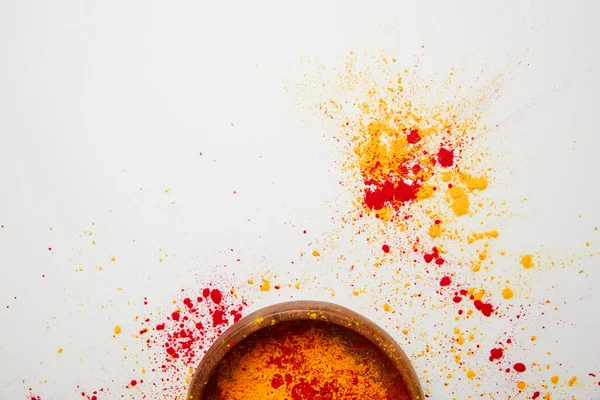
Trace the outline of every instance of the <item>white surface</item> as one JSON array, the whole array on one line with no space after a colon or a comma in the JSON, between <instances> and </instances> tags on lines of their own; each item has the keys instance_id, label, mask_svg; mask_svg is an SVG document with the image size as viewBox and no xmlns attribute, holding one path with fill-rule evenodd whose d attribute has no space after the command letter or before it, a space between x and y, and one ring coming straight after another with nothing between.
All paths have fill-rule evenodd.
<instances>
[{"instance_id":1,"label":"white surface","mask_svg":"<svg viewBox=\"0 0 600 400\"><path fill-rule=\"evenodd\" d=\"M125 305L151 295L155 304L167 303L183 285L192 285L205 268L225 264L243 280L265 267L283 271L315 240L330 231L330 201L345 194L335 183L338 179L330 154L322 144L324 126L296 107L283 86L301 81L303 56L329 66L352 50L384 50L409 65L425 44L422 73L445 71L457 64L498 73L512 56L523 55L530 68L520 69L493 112L501 117L521 113L503 130L515 173L510 186L498 189L507 197L527 196L525 221L506 225L503 235L523 249L541 244L568 253L588 240L600 246L590 227L600 225L600 193L597 186L599 64L597 2L502 1L492 5L487 2L295 2L104 1L100 2L1 0L0 11L0 225L0 349L0 399L24 399L30 386L45 399L80 398L76 385L114 387L115 398L129 367L109 337L112 326L130 321L141 310ZM559 271L548 273L545 298L569 302L552 317L563 323L549 327L560 343L550 345L555 358L574 367L582 377L598 370L600 318L597 313L600 297L593 288L600 280L593 257L582 264L589 274L586 280ZM334 301L370 314L368 305L352 300L347 286L333 279L328 284L338 292ZM430 381L425 386L432 399L449 399L441 382ZM324 269L316 260L306 258L297 266L311 275ZM99 238L95 248L81 234L91 228ZM158 247L172 254L168 263L158 264ZM600 398L597 391L574 392L578 399ZM282 300L272 293L256 301L255 306ZM328 291L294 295L331 299ZM308 229L310 238L299 234L299 229ZM292 220L298 230L283 224ZM58 358L56 348L66 348Z\"/></svg>"}]
</instances>

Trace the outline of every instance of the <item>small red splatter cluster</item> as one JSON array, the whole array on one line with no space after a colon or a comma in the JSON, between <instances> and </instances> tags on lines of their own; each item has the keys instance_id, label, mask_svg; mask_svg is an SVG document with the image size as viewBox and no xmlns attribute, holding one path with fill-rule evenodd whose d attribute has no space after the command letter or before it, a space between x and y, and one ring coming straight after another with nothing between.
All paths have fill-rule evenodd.
<instances>
[{"instance_id":1,"label":"small red splatter cluster","mask_svg":"<svg viewBox=\"0 0 600 400\"><path fill-rule=\"evenodd\" d=\"M503 356L503 349L501 348L492 348L494 349L490 350L490 354L489 361L493 362L496 360L500 360Z\"/></svg>"},{"instance_id":2,"label":"small red splatter cluster","mask_svg":"<svg viewBox=\"0 0 600 400\"><path fill-rule=\"evenodd\" d=\"M397 183L387 180L383 182L378 182L372 179L364 181L365 187L364 202L367 207L374 210L380 210L386 206L391 206L397 209L405 203L415 200L419 189L421 187L416 181L409 184L400 179Z\"/></svg>"},{"instance_id":3,"label":"small red splatter cluster","mask_svg":"<svg viewBox=\"0 0 600 400\"><path fill-rule=\"evenodd\" d=\"M437 247L433 247L431 253L426 253L424 254L424 258L425 262L429 264L433 261L438 265L443 265L445 261L440 255L438 250Z\"/></svg>"},{"instance_id":4,"label":"small red splatter cluster","mask_svg":"<svg viewBox=\"0 0 600 400\"><path fill-rule=\"evenodd\" d=\"M82 391L81 394L82 397L88 400L99 400L100 398L98 396L105 391L104 390L102 387L101 389L88 393Z\"/></svg>"},{"instance_id":5,"label":"small red splatter cluster","mask_svg":"<svg viewBox=\"0 0 600 400\"><path fill-rule=\"evenodd\" d=\"M216 288L206 287L196 296L183 298L183 306L173 311L162 321L155 324L153 328L144 327L139 333L147 335L146 343L149 349L158 346L163 350L156 357L156 361L162 371L166 371L170 368L179 369L181 365L188 367L197 365L204 351L224 330L229 325L241 319L243 310L247 305L246 301L233 302L233 296L224 297L223 292ZM135 386L132 381L129 386ZM144 320L149 323L151 319Z\"/></svg>"},{"instance_id":6,"label":"small red splatter cluster","mask_svg":"<svg viewBox=\"0 0 600 400\"><path fill-rule=\"evenodd\" d=\"M453 293L452 298L453 302L459 304L463 299L463 297L467 297L472 300L475 308L482 313L485 317L490 317L494 311L494 307L491 303L487 303L480 300L475 300L474 296L468 294L467 290L462 289ZM440 281L440 286L444 287L448 286L452 283L450 277L444 276ZM459 315L463 314L462 310L459 310Z\"/></svg>"}]
</instances>

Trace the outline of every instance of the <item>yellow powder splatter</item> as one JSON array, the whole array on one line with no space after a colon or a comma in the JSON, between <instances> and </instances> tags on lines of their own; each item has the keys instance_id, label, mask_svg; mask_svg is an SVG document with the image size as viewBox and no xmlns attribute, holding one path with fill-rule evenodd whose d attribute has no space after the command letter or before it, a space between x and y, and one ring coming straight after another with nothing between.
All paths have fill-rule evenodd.
<instances>
[{"instance_id":1,"label":"yellow powder splatter","mask_svg":"<svg viewBox=\"0 0 600 400\"><path fill-rule=\"evenodd\" d=\"M254 280L252 279L248 279L247 283L251 285L254 284Z\"/></svg>"},{"instance_id":2,"label":"yellow powder splatter","mask_svg":"<svg viewBox=\"0 0 600 400\"><path fill-rule=\"evenodd\" d=\"M519 390L523 390L526 389L527 385L525 382L521 381L517 383L517 387Z\"/></svg>"},{"instance_id":3,"label":"yellow powder splatter","mask_svg":"<svg viewBox=\"0 0 600 400\"><path fill-rule=\"evenodd\" d=\"M484 176L478 177L474 177L465 173L460 174L460 179L466 186L469 191L478 190L485 190L488 186L488 179Z\"/></svg>"},{"instance_id":4,"label":"yellow powder splatter","mask_svg":"<svg viewBox=\"0 0 600 400\"><path fill-rule=\"evenodd\" d=\"M574 385L578 378L576 377L578 376L573 376L569 379L568 384L568 386L572 387Z\"/></svg>"},{"instance_id":5,"label":"yellow powder splatter","mask_svg":"<svg viewBox=\"0 0 600 400\"><path fill-rule=\"evenodd\" d=\"M552 376L550 380L551 380L551 381L554 385L558 384L559 380L559 376L557 375L553 376Z\"/></svg>"},{"instance_id":6,"label":"yellow powder splatter","mask_svg":"<svg viewBox=\"0 0 600 400\"><path fill-rule=\"evenodd\" d=\"M469 210L469 201L467 193L460 186L454 186L447 191L451 199L451 207L456 216L461 216L467 214Z\"/></svg>"},{"instance_id":7,"label":"yellow powder splatter","mask_svg":"<svg viewBox=\"0 0 600 400\"><path fill-rule=\"evenodd\" d=\"M464 337L461 335L457 337L457 342L459 345L463 345L464 343Z\"/></svg>"},{"instance_id":8,"label":"yellow powder splatter","mask_svg":"<svg viewBox=\"0 0 600 400\"><path fill-rule=\"evenodd\" d=\"M111 256L110 260L111 262L115 262L116 261L116 257L112 256Z\"/></svg>"},{"instance_id":9,"label":"yellow powder splatter","mask_svg":"<svg viewBox=\"0 0 600 400\"><path fill-rule=\"evenodd\" d=\"M260 290L266 292L270 290L270 280L264 279L266 278L260 278L262 279L262 283L260 286Z\"/></svg>"},{"instance_id":10,"label":"yellow powder splatter","mask_svg":"<svg viewBox=\"0 0 600 400\"><path fill-rule=\"evenodd\" d=\"M116 334L117 335L121 333L121 331L122 331L120 326L118 325L117 324L114 328L114 334Z\"/></svg>"},{"instance_id":11,"label":"yellow powder splatter","mask_svg":"<svg viewBox=\"0 0 600 400\"><path fill-rule=\"evenodd\" d=\"M312 255L316 257L320 256L320 255L319 251L315 250L313 250Z\"/></svg>"},{"instance_id":12,"label":"yellow powder splatter","mask_svg":"<svg viewBox=\"0 0 600 400\"><path fill-rule=\"evenodd\" d=\"M58 348L57 353L60 354L64 351L63 350L62 348Z\"/></svg>"},{"instance_id":13,"label":"yellow powder splatter","mask_svg":"<svg viewBox=\"0 0 600 400\"><path fill-rule=\"evenodd\" d=\"M527 255L523 255L520 262L523 267L527 269L532 268L534 264L533 263L533 256L529 254L525 254Z\"/></svg>"},{"instance_id":14,"label":"yellow powder splatter","mask_svg":"<svg viewBox=\"0 0 600 400\"><path fill-rule=\"evenodd\" d=\"M431 225L428 231L428 233L432 238L436 238L440 236L441 232L441 228L439 224L435 224Z\"/></svg>"},{"instance_id":15,"label":"yellow powder splatter","mask_svg":"<svg viewBox=\"0 0 600 400\"><path fill-rule=\"evenodd\" d=\"M387 312L389 312L391 309L390 305L387 303L383 305L383 309Z\"/></svg>"},{"instance_id":16,"label":"yellow powder splatter","mask_svg":"<svg viewBox=\"0 0 600 400\"><path fill-rule=\"evenodd\" d=\"M534 341L538 338L534 335L531 336L531 341Z\"/></svg>"},{"instance_id":17,"label":"yellow powder splatter","mask_svg":"<svg viewBox=\"0 0 600 400\"><path fill-rule=\"evenodd\" d=\"M514 295L513 291L508 287L507 287L502 291L502 295L504 299L509 299L513 297Z\"/></svg>"},{"instance_id":18,"label":"yellow powder splatter","mask_svg":"<svg viewBox=\"0 0 600 400\"><path fill-rule=\"evenodd\" d=\"M476 376L475 372L470 369L469 369L466 374L467 378L472 379Z\"/></svg>"}]
</instances>

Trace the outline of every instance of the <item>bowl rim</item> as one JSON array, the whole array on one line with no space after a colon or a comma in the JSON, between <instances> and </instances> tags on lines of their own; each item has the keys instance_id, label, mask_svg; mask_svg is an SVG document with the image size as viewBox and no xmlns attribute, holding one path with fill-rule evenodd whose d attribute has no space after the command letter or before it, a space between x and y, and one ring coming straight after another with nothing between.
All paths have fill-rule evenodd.
<instances>
[{"instance_id":1,"label":"bowl rim","mask_svg":"<svg viewBox=\"0 0 600 400\"><path fill-rule=\"evenodd\" d=\"M393 337L375 323L362 315L350 309L334 303L309 300L296 300L269 305L259 309L237 321L222 333L206 352L196 368L190 384L186 398L188 400L202 400L206 386L215 369L227 353L235 344L239 343L250 335L260 330L283 322L297 320L310 320L323 321L347 328L362 336L384 352L399 372L406 385L410 400L424 400L423 390L415 370L407 355Z\"/></svg>"}]
</instances>

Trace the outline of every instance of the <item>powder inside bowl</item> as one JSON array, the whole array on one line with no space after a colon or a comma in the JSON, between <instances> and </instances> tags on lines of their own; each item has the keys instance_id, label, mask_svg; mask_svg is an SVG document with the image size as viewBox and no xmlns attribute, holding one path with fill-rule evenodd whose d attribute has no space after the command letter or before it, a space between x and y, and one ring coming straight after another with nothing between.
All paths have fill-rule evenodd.
<instances>
[{"instance_id":1,"label":"powder inside bowl","mask_svg":"<svg viewBox=\"0 0 600 400\"><path fill-rule=\"evenodd\" d=\"M405 400L409 399L405 385L397 370L385 354L362 336L344 327L317 321L287 321L259 331L249 336L227 353L209 381L203 400L327 400L342 399Z\"/></svg>"}]
</instances>

